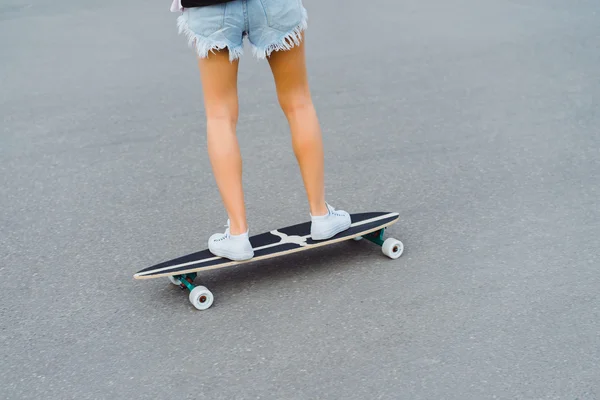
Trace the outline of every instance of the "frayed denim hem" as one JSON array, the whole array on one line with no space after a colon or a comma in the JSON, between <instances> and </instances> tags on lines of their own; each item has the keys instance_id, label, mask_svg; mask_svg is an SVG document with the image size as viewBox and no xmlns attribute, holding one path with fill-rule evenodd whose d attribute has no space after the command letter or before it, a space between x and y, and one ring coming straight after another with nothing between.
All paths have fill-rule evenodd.
<instances>
[{"instance_id":1,"label":"frayed denim hem","mask_svg":"<svg viewBox=\"0 0 600 400\"><path fill-rule=\"evenodd\" d=\"M258 59L264 59L269 56L274 51L289 50L295 46L293 45L299 46L302 39L302 34L307 28L308 15L306 9L303 7L303 13L302 20L298 26L297 26L291 31L285 34L277 41L265 47L261 47L257 46L251 42L250 43L252 47L253 53Z\"/></svg>"},{"instance_id":2,"label":"frayed denim hem","mask_svg":"<svg viewBox=\"0 0 600 400\"><path fill-rule=\"evenodd\" d=\"M207 58L209 52L214 53L215 50L221 50L227 48L229 53L229 59L232 63L235 60L240 58L243 54L243 46L234 47L225 41L215 41L195 33L189 28L186 18L182 15L177 18L177 23L179 34L184 34L188 40L188 46L195 49L199 58Z\"/></svg>"}]
</instances>

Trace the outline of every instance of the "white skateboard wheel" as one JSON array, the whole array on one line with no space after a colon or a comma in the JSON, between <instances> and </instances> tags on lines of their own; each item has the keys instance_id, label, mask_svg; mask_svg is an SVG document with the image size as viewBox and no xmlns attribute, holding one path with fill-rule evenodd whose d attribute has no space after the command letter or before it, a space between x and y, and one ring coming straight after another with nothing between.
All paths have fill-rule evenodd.
<instances>
[{"instance_id":1,"label":"white skateboard wheel","mask_svg":"<svg viewBox=\"0 0 600 400\"><path fill-rule=\"evenodd\" d=\"M363 239L363 237L361 236L356 236L358 237L354 237L353 240L355 241L359 241Z\"/></svg>"},{"instance_id":2,"label":"white skateboard wheel","mask_svg":"<svg viewBox=\"0 0 600 400\"><path fill-rule=\"evenodd\" d=\"M382 246L382 250L383 254L384 254L392 259L396 259L400 257L404 250L404 246L402 242L396 239L388 238L384 242Z\"/></svg>"},{"instance_id":3,"label":"white skateboard wheel","mask_svg":"<svg viewBox=\"0 0 600 400\"><path fill-rule=\"evenodd\" d=\"M214 300L214 296L206 287L202 286L197 286L191 291L189 295L189 299L192 304L196 309L201 310L205 310L209 308L212 304Z\"/></svg>"},{"instance_id":4,"label":"white skateboard wheel","mask_svg":"<svg viewBox=\"0 0 600 400\"><path fill-rule=\"evenodd\" d=\"M181 285L181 281L178 279L174 278L174 276L168 276L169 281L174 285L176 286L180 286Z\"/></svg>"}]
</instances>

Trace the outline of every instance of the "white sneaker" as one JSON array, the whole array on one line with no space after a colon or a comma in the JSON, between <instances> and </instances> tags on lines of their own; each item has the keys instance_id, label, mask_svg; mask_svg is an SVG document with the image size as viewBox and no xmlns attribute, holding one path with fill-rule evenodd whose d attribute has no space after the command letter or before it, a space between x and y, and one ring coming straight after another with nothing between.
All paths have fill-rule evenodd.
<instances>
[{"instance_id":1,"label":"white sneaker","mask_svg":"<svg viewBox=\"0 0 600 400\"><path fill-rule=\"evenodd\" d=\"M241 261L250 259L254 256L254 252L250 242L248 232L240 235L231 235L229 226L231 221L227 220L227 228L224 234L219 233L214 234L209 238L208 243L209 250L216 256L227 258L234 261Z\"/></svg>"},{"instance_id":2,"label":"white sneaker","mask_svg":"<svg viewBox=\"0 0 600 400\"><path fill-rule=\"evenodd\" d=\"M321 240L328 239L343 231L347 230L351 224L351 217L346 211L336 210L327 203L328 214L321 216L311 216L311 238L314 240Z\"/></svg>"}]
</instances>

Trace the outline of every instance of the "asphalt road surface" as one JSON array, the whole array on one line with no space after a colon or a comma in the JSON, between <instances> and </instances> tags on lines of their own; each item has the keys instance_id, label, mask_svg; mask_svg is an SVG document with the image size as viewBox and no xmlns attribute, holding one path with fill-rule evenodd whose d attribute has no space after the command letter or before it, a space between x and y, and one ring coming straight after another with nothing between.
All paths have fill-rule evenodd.
<instances>
[{"instance_id":1,"label":"asphalt road surface","mask_svg":"<svg viewBox=\"0 0 600 400\"><path fill-rule=\"evenodd\" d=\"M325 134L328 199L334 206L354 212L379 210L400 212L402 219L387 232L406 243L402 258L392 261L370 242L348 242L287 257L204 273L197 280L215 293L215 305L204 313L193 309L185 293L163 280L136 281L131 275L146 266L205 248L208 235L223 229L226 219L207 160L201 90L194 56L177 32L168 1L101 1L3 0L0 6L0 224L0 399L600 399L600 2L592 0L439 0L305 1L309 14L307 50L312 90ZM308 220L308 211L285 120L278 106L268 65L251 59L249 50L241 63L239 136L244 157L244 176L251 230L257 233Z\"/></svg>"}]
</instances>

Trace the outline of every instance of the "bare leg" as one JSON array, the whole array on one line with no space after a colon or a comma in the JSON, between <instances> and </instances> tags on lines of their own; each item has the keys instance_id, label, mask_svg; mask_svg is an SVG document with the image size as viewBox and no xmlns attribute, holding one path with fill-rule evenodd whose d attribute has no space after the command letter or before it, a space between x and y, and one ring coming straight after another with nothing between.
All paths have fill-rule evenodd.
<instances>
[{"instance_id":1,"label":"bare leg","mask_svg":"<svg viewBox=\"0 0 600 400\"><path fill-rule=\"evenodd\" d=\"M321 132L317 115L312 100L309 87L305 62L305 51L303 40L300 46L296 46L289 50L274 52L269 56L269 62L275 81L279 103L288 121L291 132L293 149L300 168L312 216L326 215L328 211L325 201L324 184L324 156Z\"/></svg>"},{"instance_id":2,"label":"bare leg","mask_svg":"<svg viewBox=\"0 0 600 400\"><path fill-rule=\"evenodd\" d=\"M207 137L208 151L213 171L220 194L230 220L230 234L235 235L245 233L248 229L246 215L242 182L242 160L236 134L236 128L239 112L237 90L237 77L239 61L230 62L227 50L209 53L209 57L198 61L201 77L207 121Z\"/></svg>"}]
</instances>

